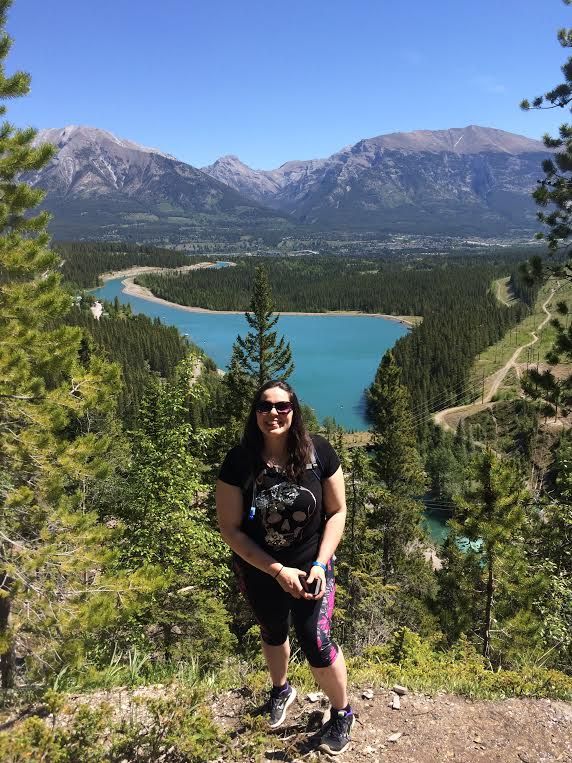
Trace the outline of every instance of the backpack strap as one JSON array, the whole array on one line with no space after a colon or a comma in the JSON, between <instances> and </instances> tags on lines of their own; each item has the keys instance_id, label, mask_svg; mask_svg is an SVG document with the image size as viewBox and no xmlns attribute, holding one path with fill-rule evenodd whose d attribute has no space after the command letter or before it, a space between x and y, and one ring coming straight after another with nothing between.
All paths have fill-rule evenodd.
<instances>
[{"instance_id":1,"label":"backpack strap","mask_svg":"<svg viewBox=\"0 0 572 763\"><path fill-rule=\"evenodd\" d=\"M320 460L314 445L312 442L311 463L307 464L306 467L307 470L312 470L317 479L321 482L323 472L323 468Z\"/></svg>"},{"instance_id":2,"label":"backpack strap","mask_svg":"<svg viewBox=\"0 0 572 763\"><path fill-rule=\"evenodd\" d=\"M306 470L311 470L319 481L321 477L317 470L318 468L318 463L317 454L313 448L311 456L311 462L306 464Z\"/></svg>"},{"instance_id":3,"label":"backpack strap","mask_svg":"<svg viewBox=\"0 0 572 763\"><path fill-rule=\"evenodd\" d=\"M244 495L251 486L253 487L253 493L248 518L253 520L255 513L256 485L258 479L266 473L266 469L264 468L255 479L253 474L249 473L242 485L241 490ZM323 468L313 443L312 442L311 458L311 462L306 464L306 470L311 470L320 482L322 478Z\"/></svg>"},{"instance_id":4,"label":"backpack strap","mask_svg":"<svg viewBox=\"0 0 572 763\"><path fill-rule=\"evenodd\" d=\"M253 484L254 480L252 473L249 473L246 479L241 486L241 490L244 494L249 489L252 484Z\"/></svg>"}]
</instances>

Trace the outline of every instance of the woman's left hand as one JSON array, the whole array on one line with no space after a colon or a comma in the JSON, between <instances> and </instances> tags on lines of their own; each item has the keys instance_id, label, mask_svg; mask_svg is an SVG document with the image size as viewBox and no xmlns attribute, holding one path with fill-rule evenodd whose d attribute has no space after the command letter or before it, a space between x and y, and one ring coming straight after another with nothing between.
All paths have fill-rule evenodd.
<instances>
[{"instance_id":1,"label":"woman's left hand","mask_svg":"<svg viewBox=\"0 0 572 763\"><path fill-rule=\"evenodd\" d=\"M319 600L325 595L326 580L325 571L320 567L314 564L311 568L305 580L304 587L304 598L312 600ZM314 595L308 592L314 588L316 580L321 580L320 590L318 594Z\"/></svg>"}]
</instances>

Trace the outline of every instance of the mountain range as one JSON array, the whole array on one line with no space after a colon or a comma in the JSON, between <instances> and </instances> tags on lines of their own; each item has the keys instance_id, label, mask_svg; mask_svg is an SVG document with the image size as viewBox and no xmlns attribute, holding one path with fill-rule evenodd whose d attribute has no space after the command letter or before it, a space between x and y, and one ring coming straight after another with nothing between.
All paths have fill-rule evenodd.
<instances>
[{"instance_id":1,"label":"mountain range","mask_svg":"<svg viewBox=\"0 0 572 763\"><path fill-rule=\"evenodd\" d=\"M360 141L324 159L290 161L273 170L254 170L234 156L225 156L200 170L156 149L144 147L95 128L70 126L40 131L35 141L53 143L58 151L48 166L27 179L48 191L44 206L54 213L52 232L59 238L110 238L178 242L190 239L201 231L250 232L267 229L340 230L437 234L514 235L537 228L535 206L529 195L542 175L541 162L549 155L542 142L496 129L476 126L446 130L388 134Z\"/></svg>"},{"instance_id":2,"label":"mountain range","mask_svg":"<svg viewBox=\"0 0 572 763\"><path fill-rule=\"evenodd\" d=\"M198 231L215 228L222 232L242 227L246 229L285 224L278 213L242 196L229 186L159 150L142 146L97 128L69 126L64 128L40 130L35 139L37 144L48 142L56 146L57 152L47 167L25 178L32 184L47 190L43 207L53 213L51 231L58 238L95 238L169 242L173 243L193 237Z\"/></svg>"}]
</instances>

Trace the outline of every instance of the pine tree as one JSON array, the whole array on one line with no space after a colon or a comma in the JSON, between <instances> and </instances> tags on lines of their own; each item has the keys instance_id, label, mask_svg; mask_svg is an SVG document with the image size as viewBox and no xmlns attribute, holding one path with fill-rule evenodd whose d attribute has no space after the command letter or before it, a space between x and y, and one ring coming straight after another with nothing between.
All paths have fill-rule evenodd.
<instances>
[{"instance_id":1,"label":"pine tree","mask_svg":"<svg viewBox=\"0 0 572 763\"><path fill-rule=\"evenodd\" d=\"M462 528L462 533L479 547L482 590L479 622L474 624L482 647L482 655L489 659L497 659L526 630L526 640L530 644L537 628L532 618L532 606L530 598L534 589L534 582L526 562L525 543L528 527L528 518L525 509L527 495L519 471L509 462L501 461L491 450L477 455L468 473L467 486L459 504L457 529Z\"/></svg>"},{"instance_id":2,"label":"pine tree","mask_svg":"<svg viewBox=\"0 0 572 763\"><path fill-rule=\"evenodd\" d=\"M99 491L109 472L116 435L110 421L114 412L119 377L117 368L96 357L82 359L81 329L63 326L61 320L72 304L70 296L59 287L58 258L48 247L47 214L29 214L44 196L17 179L23 172L41 169L53 154L52 146L33 147L34 129L17 129L5 120L0 127L0 363L0 663L3 688L13 685L16 651L45 666L55 665L63 658L62 642L78 637L91 595L113 597L114 583L105 578L104 569L111 559L111 532L97 520ZM30 77L22 72L6 77L3 64L12 43L4 29L10 0L0 0L0 97L6 99L27 94Z\"/></svg>"},{"instance_id":3,"label":"pine tree","mask_svg":"<svg viewBox=\"0 0 572 763\"><path fill-rule=\"evenodd\" d=\"M550 229L544 234L538 234L538 238L546 238L549 249L554 252L572 236L572 220L570 208L570 202L572 198L571 183L572 161L572 125L564 122L559 129L559 136L555 138L548 135L544 135L544 145L553 152L553 157L543 162L544 178L532 195L540 208L552 207L548 212L538 212L538 219ZM568 57L561 69L564 76L564 82L560 83L543 95L535 97L531 102L526 99L520 103L523 110L550 108L569 108L572 101L572 57ZM572 48L572 29L563 28L558 31L558 41L563 48ZM562 0L567 5L572 4L572 0Z\"/></svg>"},{"instance_id":4,"label":"pine tree","mask_svg":"<svg viewBox=\"0 0 572 763\"><path fill-rule=\"evenodd\" d=\"M523 374L521 381L521 387L524 394L529 398L537 402L540 411L546 418L553 416L556 421L559 415L566 416L569 412L572 401L572 376L562 379L558 379L553 372L547 369L542 372L532 368Z\"/></svg>"},{"instance_id":5,"label":"pine tree","mask_svg":"<svg viewBox=\"0 0 572 763\"><path fill-rule=\"evenodd\" d=\"M367 398L368 415L372 423L372 433L375 475L388 490L399 495L415 495L421 492L425 484L425 478L417 445L408 392L401 382L401 372L396 363L392 352L388 351L383 357L378 369L373 383L368 391Z\"/></svg>"},{"instance_id":6,"label":"pine tree","mask_svg":"<svg viewBox=\"0 0 572 763\"><path fill-rule=\"evenodd\" d=\"M377 598L378 605L393 622L393 626L404 625L418 629L428 628L429 616L426 604L434 586L431 569L424 558L423 552L430 545L422 526L422 503L415 498L424 490L425 478L416 444L414 428L407 391L401 383L400 371L396 364L392 353L388 352L383 357L367 396L368 411L371 422L373 456L371 466L372 477L368 497L368 537L371 558L375 565L375 578L370 581L370 597ZM380 581L376 588L375 579Z\"/></svg>"},{"instance_id":7,"label":"pine tree","mask_svg":"<svg viewBox=\"0 0 572 763\"><path fill-rule=\"evenodd\" d=\"M346 526L338 554L339 562L336 575L339 592L338 611L338 621L341 625L344 643L350 644L357 651L367 640L366 632L371 636L370 624L367 620L368 598L372 578L377 572L372 562L375 558L375 542L368 524L368 500L371 490L369 460L365 449L356 446L347 455L347 463L344 467L346 482L347 515Z\"/></svg>"},{"instance_id":8,"label":"pine tree","mask_svg":"<svg viewBox=\"0 0 572 763\"><path fill-rule=\"evenodd\" d=\"M305 426L308 432L313 433L317 433L320 429L320 425L318 420L314 409L308 404L300 400L300 405L302 417Z\"/></svg>"},{"instance_id":9,"label":"pine tree","mask_svg":"<svg viewBox=\"0 0 572 763\"><path fill-rule=\"evenodd\" d=\"M555 266L546 268L539 257L533 257L525 268L529 282L539 281L550 271L559 277L572 281L572 251L569 245L572 232L572 124L565 122L560 125L558 138L547 134L543 137L544 144L553 154L541 164L544 175L532 195L540 209L537 215L538 219L547 228L546 232L537 233L537 238L546 240L549 252L553 255L562 247L566 256ZM558 405L563 398L566 406L571 402L572 376L559 381L548 371L540 379L538 372L530 372L523 386L524 393L530 396L533 389L537 393L539 385L544 394L543 414L547 417L558 412ZM554 108L572 109L572 56L568 56L561 69L565 79L552 89L530 101L525 98L520 105L524 110ZM560 355L564 354L569 360L572 356L572 326L569 321L569 308L566 302L559 302L556 309L560 317L550 321L556 330L554 345L546 356L550 363L558 364ZM572 48L572 28L563 28L558 31L558 41L563 48ZM572 0L562 0L567 5L572 5ZM566 316L566 325L560 319Z\"/></svg>"},{"instance_id":10,"label":"pine tree","mask_svg":"<svg viewBox=\"0 0 572 763\"><path fill-rule=\"evenodd\" d=\"M482 563L481 554L459 535L461 528L457 523L450 521L448 535L439 551L439 557L443 566L437 572L438 590L436 598L436 605L442 630L450 644L455 642L464 635L473 635L482 621L482 604L484 592L484 586L482 578Z\"/></svg>"},{"instance_id":11,"label":"pine tree","mask_svg":"<svg viewBox=\"0 0 572 763\"><path fill-rule=\"evenodd\" d=\"M555 477L555 488L543 503L542 510L535 515L535 523L527 549L529 558L542 579L541 592L535 603L541 623L541 630L545 651L551 664L567 672L572 671L572 443L569 434L564 434L559 444L553 469Z\"/></svg>"},{"instance_id":12,"label":"pine tree","mask_svg":"<svg viewBox=\"0 0 572 763\"><path fill-rule=\"evenodd\" d=\"M373 383L368 391L368 410L372 423L373 473L378 485L372 496L374 504L375 523L382 536L382 548L381 569L383 581L386 585L406 559L410 545L421 538L421 504L413 498L424 489L425 478L416 444L416 440L407 391L401 383L401 375L391 352L387 352L383 357Z\"/></svg>"},{"instance_id":13,"label":"pine tree","mask_svg":"<svg viewBox=\"0 0 572 763\"><path fill-rule=\"evenodd\" d=\"M263 266L256 267L254 286L249 311L245 315L251 329L244 338L238 336L233 350L233 354L244 371L254 382L256 386L260 386L270 379L279 379L286 380L292 373L294 368L290 346L282 336L277 342L277 332L272 330L280 317L274 313L274 305L266 271Z\"/></svg>"},{"instance_id":14,"label":"pine tree","mask_svg":"<svg viewBox=\"0 0 572 763\"><path fill-rule=\"evenodd\" d=\"M231 359L226 373L223 380L224 395L222 401L221 422L224 426L224 434L225 444L229 447L235 444L240 438L253 396L256 388L254 380L247 372L244 366L242 352L236 341L232 349Z\"/></svg>"},{"instance_id":15,"label":"pine tree","mask_svg":"<svg viewBox=\"0 0 572 763\"><path fill-rule=\"evenodd\" d=\"M227 576L226 551L219 534L212 525L206 507L207 488L202 481L203 466L197 456L200 449L201 432L193 429L189 423L189 414L194 394L201 394L200 389L191 385L194 360L192 356L179 366L174 380L151 375L141 406L138 431L134 432L129 497L121 516L126 528L123 541L122 560L130 569L157 569L162 582L137 615L141 636L152 626L160 635L159 642L166 662L176 655L183 656L183 647L213 664L226 654L232 641L223 602Z\"/></svg>"}]
</instances>

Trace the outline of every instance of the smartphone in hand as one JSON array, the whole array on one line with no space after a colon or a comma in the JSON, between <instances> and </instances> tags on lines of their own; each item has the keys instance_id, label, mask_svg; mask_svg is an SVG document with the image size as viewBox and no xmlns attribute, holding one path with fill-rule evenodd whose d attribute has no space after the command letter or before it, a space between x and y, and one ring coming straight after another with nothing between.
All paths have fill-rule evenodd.
<instances>
[{"instance_id":1,"label":"smartphone in hand","mask_svg":"<svg viewBox=\"0 0 572 763\"><path fill-rule=\"evenodd\" d=\"M318 596L321 591L322 582L321 578L316 578L312 583L312 584L308 586L308 591L314 596Z\"/></svg>"},{"instance_id":2,"label":"smartphone in hand","mask_svg":"<svg viewBox=\"0 0 572 763\"><path fill-rule=\"evenodd\" d=\"M300 577L300 581L305 591L310 594L314 596L318 596L321 590L322 582L321 578L317 578L313 580L311 584L308 584L305 577Z\"/></svg>"}]
</instances>

